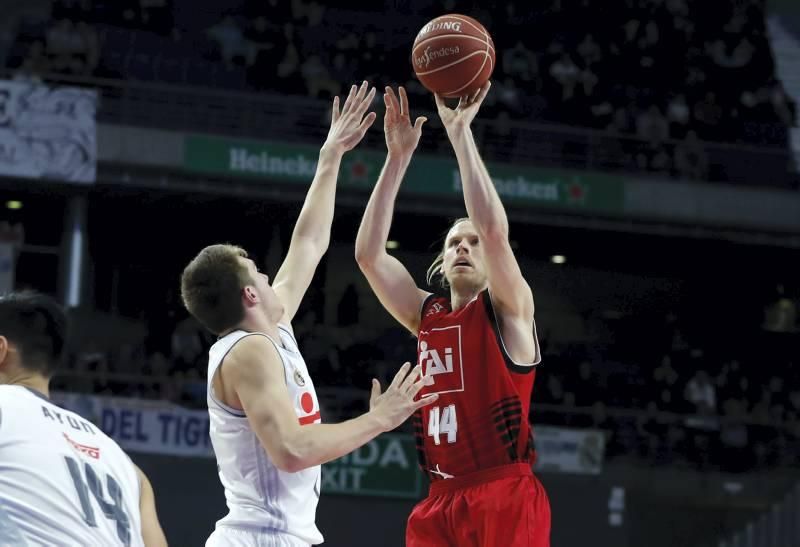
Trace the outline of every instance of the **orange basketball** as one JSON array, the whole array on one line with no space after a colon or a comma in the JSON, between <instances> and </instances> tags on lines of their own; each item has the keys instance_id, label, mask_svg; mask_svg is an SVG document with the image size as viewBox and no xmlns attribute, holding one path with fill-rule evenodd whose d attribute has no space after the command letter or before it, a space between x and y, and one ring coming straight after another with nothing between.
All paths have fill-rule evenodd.
<instances>
[{"instance_id":1,"label":"orange basketball","mask_svg":"<svg viewBox=\"0 0 800 547\"><path fill-rule=\"evenodd\" d=\"M479 22L467 16L456 14L448 14L437 17L425 25L416 36L412 50L412 64L417 77L425 88L446 97L457 97L473 93L487 82L493 71L495 63L495 50L491 36Z\"/></svg>"}]
</instances>

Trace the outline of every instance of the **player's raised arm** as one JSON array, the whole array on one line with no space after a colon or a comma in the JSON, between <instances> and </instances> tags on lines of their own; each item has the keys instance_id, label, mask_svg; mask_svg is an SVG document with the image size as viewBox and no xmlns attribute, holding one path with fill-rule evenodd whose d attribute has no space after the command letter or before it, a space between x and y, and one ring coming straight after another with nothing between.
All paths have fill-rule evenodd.
<instances>
[{"instance_id":1,"label":"player's raised arm","mask_svg":"<svg viewBox=\"0 0 800 547\"><path fill-rule=\"evenodd\" d=\"M506 213L492 181L478 151L470 126L492 84L488 82L471 97L462 97L455 109L448 108L442 97L436 95L437 108L455 152L461 177L466 208L478 235L485 257L489 289L493 302L503 315L533 322L534 306L532 291L522 274L509 242L508 236L509 228Z\"/></svg>"},{"instance_id":2,"label":"player's raised arm","mask_svg":"<svg viewBox=\"0 0 800 547\"><path fill-rule=\"evenodd\" d=\"M384 97L385 106L384 129L388 152L384 166L367 205L356 239L355 256L360 268L382 304L403 326L416 335L418 330L421 304L429 293L418 288L412 277L402 263L386 251L386 244L389 234L395 201L400 185L420 138L424 117L418 117L412 127L410 120L408 100L404 88L398 88L399 100L392 88L386 87Z\"/></svg>"},{"instance_id":3,"label":"player's raised arm","mask_svg":"<svg viewBox=\"0 0 800 547\"><path fill-rule=\"evenodd\" d=\"M278 352L269 340L262 336L248 336L237 343L225 359L226 378L235 392L253 430L271 459L280 470L294 472L330 461L346 454L384 432L396 428L418 409L436 400L436 394L413 401L424 383L419 366L410 371L408 362L402 367L387 390L381 395L378 383L374 379L370 404L370 411L356 418L337 424L313 424L301 426L287 391L283 367Z\"/></svg>"},{"instance_id":4,"label":"player's raised arm","mask_svg":"<svg viewBox=\"0 0 800 547\"><path fill-rule=\"evenodd\" d=\"M281 321L287 323L291 321L312 279L317 266L328 248L334 209L336 182L343 154L357 145L376 118L375 112L366 113L375 95L375 91L365 80L360 87L352 86L343 106L339 111L339 97L334 97L331 124L327 138L320 151L318 166L292 234L291 242L285 259L275 276L273 287L284 308L284 315Z\"/></svg>"},{"instance_id":5,"label":"player's raised arm","mask_svg":"<svg viewBox=\"0 0 800 547\"><path fill-rule=\"evenodd\" d=\"M138 466L135 466L136 472L138 476L140 485L140 504L142 536L145 547L167 547L167 541L159 521L157 514L154 493L151 484L146 476Z\"/></svg>"}]
</instances>

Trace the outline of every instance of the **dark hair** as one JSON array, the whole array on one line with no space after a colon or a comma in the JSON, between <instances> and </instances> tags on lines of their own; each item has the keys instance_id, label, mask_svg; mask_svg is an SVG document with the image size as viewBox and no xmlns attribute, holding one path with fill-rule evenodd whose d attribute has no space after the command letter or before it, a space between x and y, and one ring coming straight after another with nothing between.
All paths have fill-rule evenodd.
<instances>
[{"instance_id":1,"label":"dark hair","mask_svg":"<svg viewBox=\"0 0 800 547\"><path fill-rule=\"evenodd\" d=\"M243 319L245 312L241 299L241 291L247 285L254 284L249 272L239 259L249 256L241 247L225 244L207 246L186 266L181 277L181 295L184 306L197 320L213 333L217 335L233 327Z\"/></svg>"},{"instance_id":2,"label":"dark hair","mask_svg":"<svg viewBox=\"0 0 800 547\"><path fill-rule=\"evenodd\" d=\"M62 360L65 351L67 332L67 317L62 307L51 297L32 291L26 291L0 296L0 335L5 337L11 345L15 346L20 353L21 365L26 370L43 374L46 378L52 377Z\"/></svg>"},{"instance_id":3,"label":"dark hair","mask_svg":"<svg viewBox=\"0 0 800 547\"><path fill-rule=\"evenodd\" d=\"M444 258L447 234L457 225L463 222L471 220L467 217L461 217L454 221L443 237L442 249L438 254L427 270L426 279L428 285L433 286L437 276L440 277L439 284L443 289L449 287L449 284L445 276L441 270Z\"/></svg>"}]
</instances>

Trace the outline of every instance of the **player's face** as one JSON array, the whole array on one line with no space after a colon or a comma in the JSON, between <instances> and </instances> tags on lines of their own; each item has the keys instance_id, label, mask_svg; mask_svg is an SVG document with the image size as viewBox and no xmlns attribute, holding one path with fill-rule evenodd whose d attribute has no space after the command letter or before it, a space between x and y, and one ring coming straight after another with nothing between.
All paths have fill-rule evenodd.
<instances>
[{"instance_id":1,"label":"player's face","mask_svg":"<svg viewBox=\"0 0 800 547\"><path fill-rule=\"evenodd\" d=\"M449 232L445 241L445 246L443 264L443 271L450 285L457 289L461 285L470 287L486 285L486 277L483 259L483 253L478 235L471 221L462 221L454 226Z\"/></svg>"},{"instance_id":2,"label":"player's face","mask_svg":"<svg viewBox=\"0 0 800 547\"><path fill-rule=\"evenodd\" d=\"M283 314L283 308L276 294L270 284L269 277L264 273L260 272L255 263L250 259L246 259L242 258L248 270L253 281L253 285L260 299L260 304L270 317L276 317L277 321Z\"/></svg>"}]
</instances>

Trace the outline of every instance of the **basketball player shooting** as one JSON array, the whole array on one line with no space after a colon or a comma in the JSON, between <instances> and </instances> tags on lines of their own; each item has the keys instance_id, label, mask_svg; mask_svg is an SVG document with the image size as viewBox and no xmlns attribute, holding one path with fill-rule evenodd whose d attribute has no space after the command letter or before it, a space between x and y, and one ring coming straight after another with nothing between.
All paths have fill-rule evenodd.
<instances>
[{"instance_id":1,"label":"basketball player shooting","mask_svg":"<svg viewBox=\"0 0 800 547\"><path fill-rule=\"evenodd\" d=\"M230 512L219 521L206 546L264 546L297 547L320 543L324 540L314 521L320 490L320 465L347 454L382 433L396 428L417 410L437 399L435 393L415 400L424 383L419 368L404 364L383 395L374 379L368 413L340 424L322 424L315 388L289 325L329 244L337 176L343 154L358 145L376 116L366 112L376 92L364 82L359 88L353 86L340 112L338 98L334 99L329 134L321 150L318 167L295 226L287 255L271 284L242 249L229 245L213 245L202 250L183 271L181 286L182 300L193 316L219 337L209 352L207 399L210 417L210 436Z\"/></svg>"},{"instance_id":2,"label":"basketball player shooting","mask_svg":"<svg viewBox=\"0 0 800 547\"><path fill-rule=\"evenodd\" d=\"M131 547L165 547L167 543L158 520L153 491L147 478L115 442L83 417L55 405L49 399L49 383L64 354L67 325L65 312L49 297L33 292L7 294L0 298L0 545L19 547L39 545L87 545Z\"/></svg>"},{"instance_id":3,"label":"basketball player shooting","mask_svg":"<svg viewBox=\"0 0 800 547\"><path fill-rule=\"evenodd\" d=\"M401 181L420 138L424 117L411 124L406 93L386 88L384 128L388 152L385 164L366 208L356 241L356 260L383 306L418 339L418 363L428 380L420 396L439 395L436 404L419 410L414 419L420 465L431 480L429 496L415 507L407 522L406 543L408 547L480 546L515 547L549 547L550 509L546 493L531 469L535 457L528 415L536 365L541 361L534 319L534 301L532 291L522 274L508 240L508 218L478 151L470 126L491 86L488 82L471 96L461 98L455 110L447 106L442 96L436 95L437 110L456 154L468 217L455 222L446 236L444 247L428 271L428 283L440 275L442 287L449 288L449 298L441 298L419 288L403 265L385 251L394 204Z\"/></svg>"}]
</instances>

